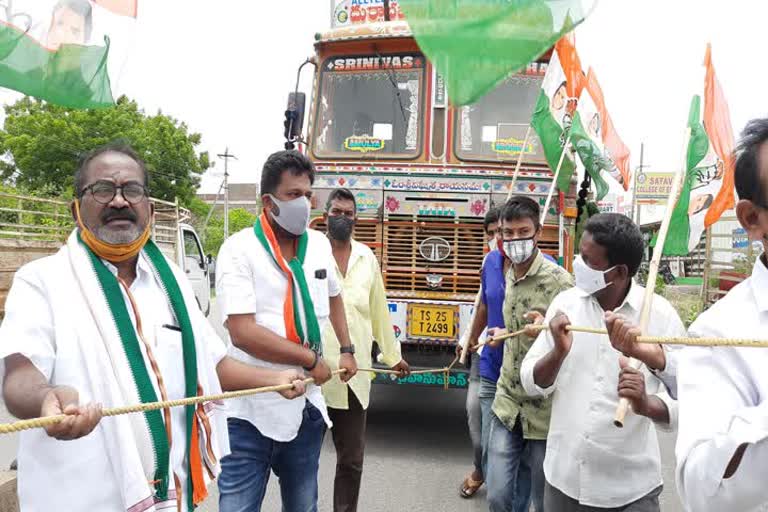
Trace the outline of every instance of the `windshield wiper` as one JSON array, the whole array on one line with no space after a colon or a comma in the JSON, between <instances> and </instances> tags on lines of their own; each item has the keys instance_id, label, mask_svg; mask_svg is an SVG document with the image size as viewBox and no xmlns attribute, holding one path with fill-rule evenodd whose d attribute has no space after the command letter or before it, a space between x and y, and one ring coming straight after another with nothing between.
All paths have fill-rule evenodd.
<instances>
[{"instance_id":1,"label":"windshield wiper","mask_svg":"<svg viewBox=\"0 0 768 512\"><path fill-rule=\"evenodd\" d=\"M393 87L404 122L407 126L408 121L397 81L391 63L385 68L388 72L388 76L389 80ZM377 56L382 64L384 61L384 57L377 51Z\"/></svg>"}]
</instances>

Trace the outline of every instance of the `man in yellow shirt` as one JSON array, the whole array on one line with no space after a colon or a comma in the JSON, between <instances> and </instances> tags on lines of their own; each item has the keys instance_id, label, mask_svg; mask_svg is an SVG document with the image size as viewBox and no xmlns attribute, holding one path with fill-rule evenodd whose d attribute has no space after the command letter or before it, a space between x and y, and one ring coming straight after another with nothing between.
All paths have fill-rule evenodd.
<instances>
[{"instance_id":1,"label":"man in yellow shirt","mask_svg":"<svg viewBox=\"0 0 768 512\"><path fill-rule=\"evenodd\" d=\"M358 344L344 351L352 350L359 368L371 368L372 342L378 343L384 364L406 376L409 372L409 365L402 359L400 345L395 339L384 286L378 262L374 254L367 246L351 239L357 217L355 196L347 189L340 188L333 191L329 197L326 207L328 234L332 247L338 279L341 284L350 336ZM363 465L366 422L372 375L361 372L346 383L335 377L324 385L322 390L333 425L332 434L337 453L337 462L334 486L334 512L355 512L357 508ZM324 357L331 367L336 367L342 350L333 329L327 327L322 334Z\"/></svg>"}]
</instances>

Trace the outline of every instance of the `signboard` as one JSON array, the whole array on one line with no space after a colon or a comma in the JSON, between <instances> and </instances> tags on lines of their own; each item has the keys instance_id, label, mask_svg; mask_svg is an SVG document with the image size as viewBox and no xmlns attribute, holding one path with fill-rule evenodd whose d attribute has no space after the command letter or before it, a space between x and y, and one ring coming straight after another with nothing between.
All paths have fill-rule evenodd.
<instances>
[{"instance_id":1,"label":"signboard","mask_svg":"<svg viewBox=\"0 0 768 512\"><path fill-rule=\"evenodd\" d=\"M344 142L344 148L350 151L356 151L364 153L379 151L385 148L385 141L382 139L373 137L366 135L361 136L351 136L346 138Z\"/></svg>"},{"instance_id":2,"label":"signboard","mask_svg":"<svg viewBox=\"0 0 768 512\"><path fill-rule=\"evenodd\" d=\"M737 228L732 231L732 249L747 249L749 246L749 240L746 231L742 228Z\"/></svg>"},{"instance_id":3,"label":"signboard","mask_svg":"<svg viewBox=\"0 0 768 512\"><path fill-rule=\"evenodd\" d=\"M337 72L350 72L390 70L395 71L404 71L423 68L426 63L422 56L418 54L395 54L391 55L381 56L362 55L333 58L326 61L324 66L328 71Z\"/></svg>"},{"instance_id":4,"label":"signboard","mask_svg":"<svg viewBox=\"0 0 768 512\"><path fill-rule=\"evenodd\" d=\"M612 201L600 201L596 203L601 214L602 213L616 213L616 204Z\"/></svg>"},{"instance_id":5,"label":"signboard","mask_svg":"<svg viewBox=\"0 0 768 512\"><path fill-rule=\"evenodd\" d=\"M666 200L670 196L674 177L674 173L640 173L637 177L635 196L640 204L650 204L643 201L645 200Z\"/></svg>"},{"instance_id":6,"label":"signboard","mask_svg":"<svg viewBox=\"0 0 768 512\"><path fill-rule=\"evenodd\" d=\"M384 0L332 0L332 18L331 25L333 28L370 23L381 22L385 21L384 10ZM390 21L398 21L406 19L399 4L398 0L389 0Z\"/></svg>"}]
</instances>

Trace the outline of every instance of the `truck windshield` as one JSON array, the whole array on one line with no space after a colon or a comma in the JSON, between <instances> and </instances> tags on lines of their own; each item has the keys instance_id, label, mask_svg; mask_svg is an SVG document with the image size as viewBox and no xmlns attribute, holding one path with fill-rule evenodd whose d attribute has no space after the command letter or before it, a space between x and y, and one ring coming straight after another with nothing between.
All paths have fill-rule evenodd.
<instances>
[{"instance_id":1,"label":"truck windshield","mask_svg":"<svg viewBox=\"0 0 768 512\"><path fill-rule=\"evenodd\" d=\"M456 109L456 121L455 150L458 157L464 160L496 161L503 160L516 160L520 153L541 86L543 77L538 74L531 75L512 75L477 103ZM540 141L532 130L525 152L524 161L530 163L546 163Z\"/></svg>"},{"instance_id":2,"label":"truck windshield","mask_svg":"<svg viewBox=\"0 0 768 512\"><path fill-rule=\"evenodd\" d=\"M321 157L364 158L417 158L421 151L423 116L423 85L425 72L424 59L419 53L390 55L335 57L323 62L315 130L314 154Z\"/></svg>"}]
</instances>

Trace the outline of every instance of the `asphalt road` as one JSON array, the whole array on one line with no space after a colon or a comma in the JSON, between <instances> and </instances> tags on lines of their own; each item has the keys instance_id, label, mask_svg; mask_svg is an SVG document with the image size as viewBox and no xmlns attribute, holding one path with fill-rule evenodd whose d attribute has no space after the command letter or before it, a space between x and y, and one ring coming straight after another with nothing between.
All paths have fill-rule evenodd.
<instances>
[{"instance_id":1,"label":"asphalt road","mask_svg":"<svg viewBox=\"0 0 768 512\"><path fill-rule=\"evenodd\" d=\"M471 466L471 450L467 432L464 408L465 392L458 390L389 386L375 386L369 411L366 456L359 510L367 512L388 512L406 509L412 512L471 512L488 511L484 487L471 501L458 497L458 486ZM665 488L662 498L662 512L682 512L674 487L674 437L660 432ZM326 436L321 456L319 511L332 511L332 496L335 455L330 436ZM16 456L17 435L0 436L0 467L7 467ZM263 510L269 512L280 510L279 488L274 475L270 482ZM207 512L217 511L215 487L210 498L200 510ZM10 421L9 415L2 408L0 421ZM217 330L222 331L217 322L213 322Z\"/></svg>"}]
</instances>

